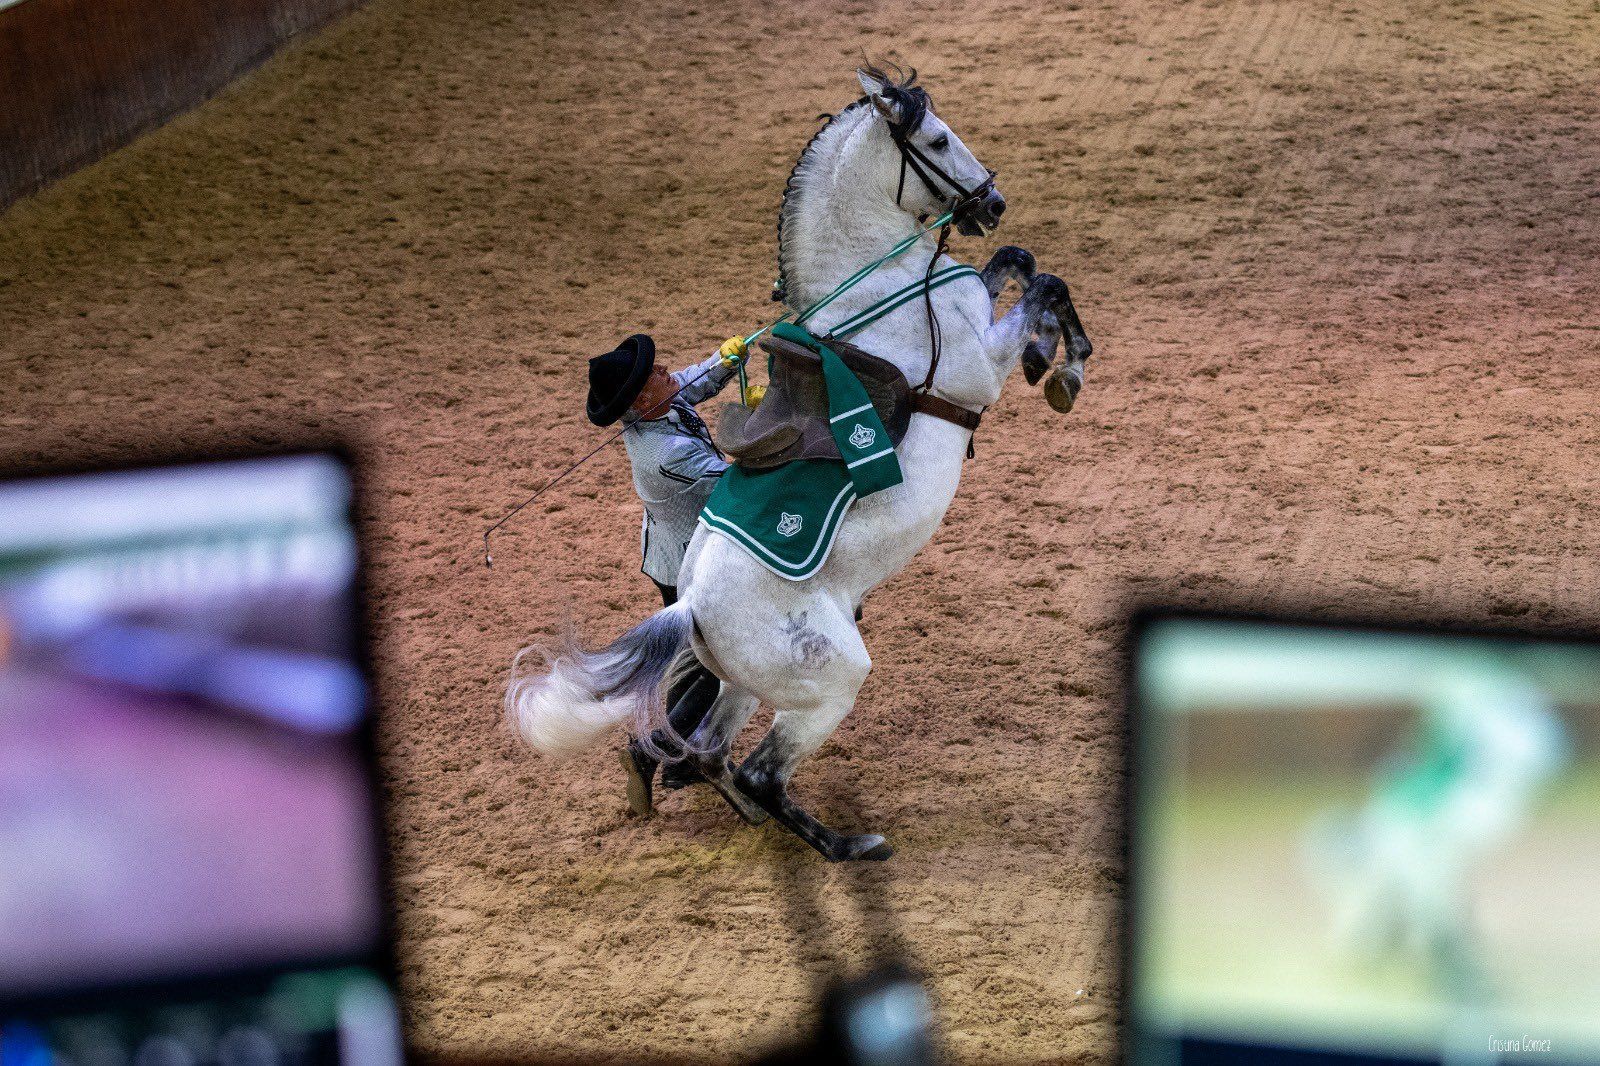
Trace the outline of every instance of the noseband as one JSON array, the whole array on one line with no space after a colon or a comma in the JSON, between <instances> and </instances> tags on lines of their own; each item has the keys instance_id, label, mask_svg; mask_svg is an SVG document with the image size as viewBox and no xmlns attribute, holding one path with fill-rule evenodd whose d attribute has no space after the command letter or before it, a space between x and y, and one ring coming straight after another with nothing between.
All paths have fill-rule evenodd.
<instances>
[{"instance_id":1,"label":"noseband","mask_svg":"<svg viewBox=\"0 0 1600 1066\"><path fill-rule=\"evenodd\" d=\"M927 109L926 97L920 93L903 93L898 99L904 116L900 121L888 120L888 128L901 156L901 165L896 196L896 206L903 206L902 201L907 169L911 170L936 200L943 200L952 193L954 197L948 209L958 217L981 202L995 188L996 170L987 170L987 178L978 185L969 189L958 181L912 142L911 135L921 124ZM944 182L950 193L941 189L935 178Z\"/></svg>"}]
</instances>

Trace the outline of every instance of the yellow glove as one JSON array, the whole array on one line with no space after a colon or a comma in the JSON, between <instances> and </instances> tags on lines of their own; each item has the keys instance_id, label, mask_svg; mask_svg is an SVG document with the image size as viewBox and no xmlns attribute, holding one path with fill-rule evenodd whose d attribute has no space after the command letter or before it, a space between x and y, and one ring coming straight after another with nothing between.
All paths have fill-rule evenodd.
<instances>
[{"instance_id":1,"label":"yellow glove","mask_svg":"<svg viewBox=\"0 0 1600 1066\"><path fill-rule=\"evenodd\" d=\"M733 336L723 342L718 352L722 364L727 367L736 367L744 362L747 354L748 348L744 340L738 336Z\"/></svg>"},{"instance_id":2,"label":"yellow glove","mask_svg":"<svg viewBox=\"0 0 1600 1066\"><path fill-rule=\"evenodd\" d=\"M745 400L746 406L753 409L758 407L765 395L767 387L763 385L754 384L748 386L745 391Z\"/></svg>"}]
</instances>

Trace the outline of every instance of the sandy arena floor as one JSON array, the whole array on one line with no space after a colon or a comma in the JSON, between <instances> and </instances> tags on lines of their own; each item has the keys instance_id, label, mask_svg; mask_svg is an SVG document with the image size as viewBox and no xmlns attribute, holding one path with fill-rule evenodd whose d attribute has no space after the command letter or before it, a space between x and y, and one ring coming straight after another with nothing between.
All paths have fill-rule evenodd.
<instances>
[{"instance_id":1,"label":"sandy arena floor","mask_svg":"<svg viewBox=\"0 0 1600 1066\"><path fill-rule=\"evenodd\" d=\"M557 7L506 0L378 0L199 110L0 217L0 462L13 466L358 432L371 454L367 509L407 984L423 1049L740 1055L802 1025L813 979L900 935L933 976L951 1047L969 1060L1106 1060L1114 1054L1118 1007L1111 937L1123 884L1118 846L1119 638L1126 603L1155 598L1433 614L1535 626L1599 623L1600 161L1600 10L1588 0L1393 4L1067 2L745 5L719 0ZM1098 350L1078 410L1063 421L1016 377L988 419L947 524L910 569L868 601L864 633L877 665L856 712L798 780L799 794L838 822L888 832L900 853L886 868L828 868L776 829L744 830L711 796L678 794L648 823L628 818L611 750L557 768L520 755L498 719L499 688L513 648L571 618L592 636L613 636L646 612L655 594L636 570L637 512L616 450L507 532L490 574L476 556L483 526L598 439L581 414L583 360L642 328L679 364L767 317L778 194L816 116L853 98L852 62L890 47L922 69L941 112L1000 177L1012 205L997 241L957 244L978 263L998 241L1022 244L1069 281Z\"/></svg>"}]
</instances>

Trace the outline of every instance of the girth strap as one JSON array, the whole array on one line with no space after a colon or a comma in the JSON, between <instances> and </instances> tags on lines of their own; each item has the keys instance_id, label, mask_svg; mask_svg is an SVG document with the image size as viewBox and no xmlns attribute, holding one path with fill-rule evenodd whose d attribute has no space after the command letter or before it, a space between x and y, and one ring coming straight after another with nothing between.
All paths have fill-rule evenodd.
<instances>
[{"instance_id":1,"label":"girth strap","mask_svg":"<svg viewBox=\"0 0 1600 1066\"><path fill-rule=\"evenodd\" d=\"M913 412L925 414L952 423L974 433L981 422L981 414L926 392L913 392L910 397L910 407Z\"/></svg>"},{"instance_id":2,"label":"girth strap","mask_svg":"<svg viewBox=\"0 0 1600 1066\"><path fill-rule=\"evenodd\" d=\"M968 265L955 264L938 270L899 289L846 319L828 332L827 338L844 340L913 300L926 297L942 286L966 276L981 278L980 273ZM935 396L928 391L937 366L936 353L926 379L910 396L911 411L927 414L975 432L981 420L981 414Z\"/></svg>"}]
</instances>

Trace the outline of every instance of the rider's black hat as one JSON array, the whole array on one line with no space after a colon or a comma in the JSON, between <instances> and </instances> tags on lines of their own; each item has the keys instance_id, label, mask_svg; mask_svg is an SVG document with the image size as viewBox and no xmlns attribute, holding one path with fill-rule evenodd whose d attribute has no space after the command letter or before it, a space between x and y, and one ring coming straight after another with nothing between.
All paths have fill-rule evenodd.
<instances>
[{"instance_id":1,"label":"rider's black hat","mask_svg":"<svg viewBox=\"0 0 1600 1066\"><path fill-rule=\"evenodd\" d=\"M599 426L607 426L617 421L639 395L654 366L656 350L649 335L637 334L628 338L613 351L589 361L589 390L586 407L589 420Z\"/></svg>"}]
</instances>

